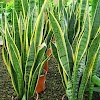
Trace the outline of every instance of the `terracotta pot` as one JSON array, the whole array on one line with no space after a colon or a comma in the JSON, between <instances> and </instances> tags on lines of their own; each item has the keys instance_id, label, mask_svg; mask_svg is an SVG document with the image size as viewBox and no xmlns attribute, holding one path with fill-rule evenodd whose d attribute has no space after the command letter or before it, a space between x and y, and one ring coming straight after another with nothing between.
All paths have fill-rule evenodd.
<instances>
[{"instance_id":1,"label":"terracotta pot","mask_svg":"<svg viewBox=\"0 0 100 100\"><path fill-rule=\"evenodd\" d=\"M48 61L47 61L44 66L43 70L45 71L44 75L41 75L39 78L38 83L36 89L36 93L40 93L45 90L45 85L46 77L48 70Z\"/></svg>"},{"instance_id":2,"label":"terracotta pot","mask_svg":"<svg viewBox=\"0 0 100 100\"><path fill-rule=\"evenodd\" d=\"M45 84L46 78L46 74L42 75L39 77L38 83L36 89L36 93L40 93L44 91L45 89Z\"/></svg>"},{"instance_id":3,"label":"terracotta pot","mask_svg":"<svg viewBox=\"0 0 100 100\"><path fill-rule=\"evenodd\" d=\"M48 70L48 61L47 61L44 66L44 68L43 68L46 74L47 74Z\"/></svg>"},{"instance_id":4,"label":"terracotta pot","mask_svg":"<svg viewBox=\"0 0 100 100\"><path fill-rule=\"evenodd\" d=\"M47 56L49 56L53 53L52 52L51 48L47 49L47 53L46 51Z\"/></svg>"},{"instance_id":5,"label":"terracotta pot","mask_svg":"<svg viewBox=\"0 0 100 100\"><path fill-rule=\"evenodd\" d=\"M37 95L36 100L38 100L38 93L40 93L44 91L45 89L45 85L46 77L48 70L48 61L46 61L46 63L44 65L43 69L45 72L43 76L42 74L39 78L36 89L36 93ZM46 53L48 57L49 55L50 57L52 50L51 52L51 48L49 48Z\"/></svg>"}]
</instances>

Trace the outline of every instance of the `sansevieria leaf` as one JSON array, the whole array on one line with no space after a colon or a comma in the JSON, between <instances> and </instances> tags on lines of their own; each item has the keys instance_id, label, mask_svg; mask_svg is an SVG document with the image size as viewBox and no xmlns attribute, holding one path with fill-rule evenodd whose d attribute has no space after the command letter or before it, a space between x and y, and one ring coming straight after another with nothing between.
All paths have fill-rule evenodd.
<instances>
[{"instance_id":1,"label":"sansevieria leaf","mask_svg":"<svg viewBox=\"0 0 100 100\"><path fill-rule=\"evenodd\" d=\"M65 32L64 36L66 44L66 46L68 49L67 48L68 56L69 60L70 58L69 63L70 69L73 70L73 66L74 64L73 59L74 55L73 54L73 50L68 38L67 34ZM71 72L71 74L72 74L72 73Z\"/></svg>"},{"instance_id":2,"label":"sansevieria leaf","mask_svg":"<svg viewBox=\"0 0 100 100\"><path fill-rule=\"evenodd\" d=\"M13 66L12 66L10 61L8 60L9 58L8 52L7 51L3 45L2 52L3 58L5 65L6 63L7 69L11 77L12 83L15 90L18 96L19 91L18 88L18 83L16 73L13 68Z\"/></svg>"},{"instance_id":3,"label":"sansevieria leaf","mask_svg":"<svg viewBox=\"0 0 100 100\"><path fill-rule=\"evenodd\" d=\"M92 44L91 44L89 49L88 52L88 59L86 63L86 67L84 72L82 78L81 84L79 89L78 100L83 99L83 96L86 85L89 77L93 69L97 55L100 48L100 34L96 36L92 42Z\"/></svg>"},{"instance_id":4,"label":"sansevieria leaf","mask_svg":"<svg viewBox=\"0 0 100 100\"><path fill-rule=\"evenodd\" d=\"M23 75L22 70L21 63L20 59L21 60L18 49L17 48L9 32L8 28L7 24L8 25L6 22L6 30L5 35L7 47L9 55L13 68L16 73L18 81L18 85L19 95L22 96L23 92L23 84L24 86L23 81Z\"/></svg>"},{"instance_id":5,"label":"sansevieria leaf","mask_svg":"<svg viewBox=\"0 0 100 100\"><path fill-rule=\"evenodd\" d=\"M55 38L56 38L56 42L58 50L58 55L60 62L63 67L64 70L69 77L70 77L69 61L68 58L67 50L64 37L64 33L63 33L59 24L55 17L50 13L49 17L50 15L50 20L54 34Z\"/></svg>"},{"instance_id":6,"label":"sansevieria leaf","mask_svg":"<svg viewBox=\"0 0 100 100\"><path fill-rule=\"evenodd\" d=\"M96 0L98 1L95 6L97 6L95 8L95 12L93 16L91 17L93 17L92 22L92 26L91 30L92 28L91 33L91 38L92 40L100 27L100 0ZM94 0L93 1L94 3Z\"/></svg>"},{"instance_id":7,"label":"sansevieria leaf","mask_svg":"<svg viewBox=\"0 0 100 100\"><path fill-rule=\"evenodd\" d=\"M10 44L8 40L7 43L8 41L8 46L9 50L8 48L9 52L8 50L11 61L12 65L13 65L13 69L14 69L17 75L18 81L19 95L22 96L23 90L23 78L21 66L20 61L18 59L18 57L17 57L13 47L11 44L11 42ZM9 39L9 36L6 37ZM7 39L6 38L6 40L7 40Z\"/></svg>"},{"instance_id":8,"label":"sansevieria leaf","mask_svg":"<svg viewBox=\"0 0 100 100\"><path fill-rule=\"evenodd\" d=\"M28 85L29 77L31 69L34 63L35 55L35 51L34 42L33 40L30 46L30 48L28 52L28 55L25 68L25 85L26 89L25 87L26 90L25 90L27 93Z\"/></svg>"},{"instance_id":9,"label":"sansevieria leaf","mask_svg":"<svg viewBox=\"0 0 100 100\"><path fill-rule=\"evenodd\" d=\"M90 23L89 24L90 20L89 22L89 17L87 14L85 25L84 31L80 39L78 44L77 45L76 49L75 56L76 57L74 63L73 76L72 75L73 83L73 97L75 97L75 100L77 100L77 96L74 95L78 93L78 87L81 75L80 71L79 70L80 66L79 68L79 64L81 60L85 53L86 53L90 38L90 25L89 27Z\"/></svg>"},{"instance_id":10,"label":"sansevieria leaf","mask_svg":"<svg viewBox=\"0 0 100 100\"><path fill-rule=\"evenodd\" d=\"M94 83L98 86L100 86L100 78L95 75L92 77L93 84Z\"/></svg>"},{"instance_id":11,"label":"sansevieria leaf","mask_svg":"<svg viewBox=\"0 0 100 100\"><path fill-rule=\"evenodd\" d=\"M28 0L20 0L20 1L22 5L22 9L24 17L26 16L29 9L28 8ZM17 2L17 1L16 0L16 2Z\"/></svg>"},{"instance_id":12,"label":"sansevieria leaf","mask_svg":"<svg viewBox=\"0 0 100 100\"><path fill-rule=\"evenodd\" d=\"M18 28L18 15L16 11L14 9L13 12L13 26L14 34L13 35L14 41L19 51L20 52L21 52L21 48L20 39L20 34Z\"/></svg>"},{"instance_id":13,"label":"sansevieria leaf","mask_svg":"<svg viewBox=\"0 0 100 100\"><path fill-rule=\"evenodd\" d=\"M34 36L34 40L35 42L34 41L35 46L35 50L38 51L40 45L41 45L43 33L43 12L45 8L47 1L48 0L45 0L43 4L40 12L36 21L34 28L34 32L35 32ZM30 39L33 39L33 35L32 38Z\"/></svg>"}]
</instances>

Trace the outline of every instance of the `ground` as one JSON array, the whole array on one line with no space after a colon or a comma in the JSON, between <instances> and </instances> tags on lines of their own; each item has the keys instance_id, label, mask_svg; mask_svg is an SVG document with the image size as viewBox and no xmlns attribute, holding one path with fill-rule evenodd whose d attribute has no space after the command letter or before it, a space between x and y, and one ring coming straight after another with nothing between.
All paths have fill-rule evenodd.
<instances>
[{"instance_id":1,"label":"ground","mask_svg":"<svg viewBox=\"0 0 100 100\"><path fill-rule=\"evenodd\" d=\"M39 100L62 100L62 96L65 94L65 90L64 90L60 75L57 67L57 63L55 59L53 58L51 58L49 62L49 71L48 71L46 83L46 87L45 91L40 94L39 95ZM11 100L11 98L13 94L13 90L9 75L7 71L6 67L3 62L1 51L1 46L0 48L0 100ZM100 100L100 95L99 95L96 93L94 93L93 97L94 99L92 100ZM85 94L86 98L84 99L87 100L89 99L86 99L87 98L87 95L86 96ZM66 100L68 99L63 99Z\"/></svg>"},{"instance_id":2,"label":"ground","mask_svg":"<svg viewBox=\"0 0 100 100\"><path fill-rule=\"evenodd\" d=\"M58 65L54 58L51 58L49 62L49 70L47 76L46 84L46 88L44 92L39 95L39 100L61 100L62 96L65 94L65 90L64 90L60 75L57 66L58 68Z\"/></svg>"},{"instance_id":3,"label":"ground","mask_svg":"<svg viewBox=\"0 0 100 100\"><path fill-rule=\"evenodd\" d=\"M6 67L3 62L1 50L1 46L0 48L0 100L11 100L11 94L13 94L13 90L12 85L10 79L10 77L7 71Z\"/></svg>"}]
</instances>

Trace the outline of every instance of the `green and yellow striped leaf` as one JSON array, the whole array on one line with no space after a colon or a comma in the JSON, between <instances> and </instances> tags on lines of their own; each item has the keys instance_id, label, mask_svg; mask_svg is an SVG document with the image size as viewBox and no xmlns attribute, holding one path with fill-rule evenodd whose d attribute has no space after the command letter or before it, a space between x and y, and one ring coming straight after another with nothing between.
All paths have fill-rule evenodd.
<instances>
[{"instance_id":1,"label":"green and yellow striped leaf","mask_svg":"<svg viewBox=\"0 0 100 100\"><path fill-rule=\"evenodd\" d=\"M98 52L100 48L100 34L96 36L94 40L93 40L91 45L90 46L89 50L88 51L88 57L87 55L88 59L86 63L86 66L82 77L81 84L79 89L78 100L83 99L83 96L86 85L89 77L92 72L95 62L95 61L97 57Z\"/></svg>"},{"instance_id":2,"label":"green and yellow striped leaf","mask_svg":"<svg viewBox=\"0 0 100 100\"><path fill-rule=\"evenodd\" d=\"M23 81L23 76L21 64L21 60L18 49L17 49L16 45L15 45L13 40L9 33L8 28L5 34L6 41L7 47L7 48L9 55L13 68L16 73L18 80L18 85L19 95L22 96L23 92L23 84L24 86ZM7 24L6 25L7 27Z\"/></svg>"},{"instance_id":3,"label":"green and yellow striped leaf","mask_svg":"<svg viewBox=\"0 0 100 100\"><path fill-rule=\"evenodd\" d=\"M36 54L35 53L34 41L33 40L30 46L30 48L28 52L28 55L25 67L25 92L27 92L28 88L28 84L30 72L32 67L34 64Z\"/></svg>"},{"instance_id":4,"label":"green and yellow striped leaf","mask_svg":"<svg viewBox=\"0 0 100 100\"><path fill-rule=\"evenodd\" d=\"M46 4L48 0L45 0L43 4L40 12L37 19L35 24L34 29L35 34L33 35L31 39L33 39L34 36L34 40L35 42L34 41L36 51L40 50L39 49L40 44L41 45L43 33L43 19L44 15L43 17L43 12L45 8Z\"/></svg>"},{"instance_id":5,"label":"green and yellow striped leaf","mask_svg":"<svg viewBox=\"0 0 100 100\"><path fill-rule=\"evenodd\" d=\"M100 0L96 0L98 1L96 4L95 11L92 21L91 34L91 40L94 38L97 32L100 27ZM95 0L93 0L93 1L94 1Z\"/></svg>"},{"instance_id":6,"label":"green and yellow striped leaf","mask_svg":"<svg viewBox=\"0 0 100 100\"><path fill-rule=\"evenodd\" d=\"M17 94L17 97L19 92L18 87L18 81L16 73L13 68L13 66L12 66L10 61L7 59L9 59L9 55L8 55L7 51L3 45L2 52L2 54L4 62L6 65L6 66L11 78L12 84Z\"/></svg>"},{"instance_id":7,"label":"green and yellow striped leaf","mask_svg":"<svg viewBox=\"0 0 100 100\"><path fill-rule=\"evenodd\" d=\"M70 72L69 63L67 51L66 45L64 37L64 33L63 33L59 24L55 17L50 13L49 17L50 15L50 20L54 34L55 38L56 38L56 42L58 50L58 55L60 62L60 63L63 67L64 70L69 77L70 77Z\"/></svg>"}]
</instances>

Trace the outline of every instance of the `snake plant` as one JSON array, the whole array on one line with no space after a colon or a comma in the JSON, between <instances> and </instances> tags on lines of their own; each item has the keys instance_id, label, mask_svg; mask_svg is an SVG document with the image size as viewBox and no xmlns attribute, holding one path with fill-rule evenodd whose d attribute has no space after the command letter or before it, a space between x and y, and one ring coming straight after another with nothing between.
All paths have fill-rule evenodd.
<instances>
[{"instance_id":1,"label":"snake plant","mask_svg":"<svg viewBox=\"0 0 100 100\"><path fill-rule=\"evenodd\" d=\"M3 35L3 44L2 53L4 61L4 62L6 65L11 78L12 83L15 91L19 99L26 100L27 100L34 95L36 91L35 91L37 84L38 79L42 69L45 62L45 61L49 58L45 57L46 45L45 41L47 39L43 40L44 36L44 13L45 7L47 3L47 0L43 1L41 5L41 9L38 14L38 9L34 0L24 1L26 0L17 0L20 1L14 0L14 8L12 16L12 24L7 21L7 17L5 15L4 17L4 21L2 27L3 28L0 28ZM45 21L47 21L46 19ZM19 5L21 6L18 6Z\"/></svg>"},{"instance_id":2,"label":"snake plant","mask_svg":"<svg viewBox=\"0 0 100 100\"><path fill-rule=\"evenodd\" d=\"M62 0L59 0L59 4L57 8L58 10L51 11L49 14L51 25L56 41L56 43L51 43L51 44L53 51L54 56L57 60L59 64L59 70L62 78L63 84L65 88L68 99L69 100L83 100L83 98L88 81L91 80L90 87L93 79L97 80L97 78L95 75L94 77L97 64L98 57L100 50L100 19L99 21L100 15L100 0L97 0L97 2L95 6L92 11L92 17L91 14L89 12L89 5L88 0L72 0L72 3L68 6L64 4L63 4ZM90 90L91 88L89 98L90 100L92 99L91 97L93 89L91 87Z\"/></svg>"}]
</instances>

